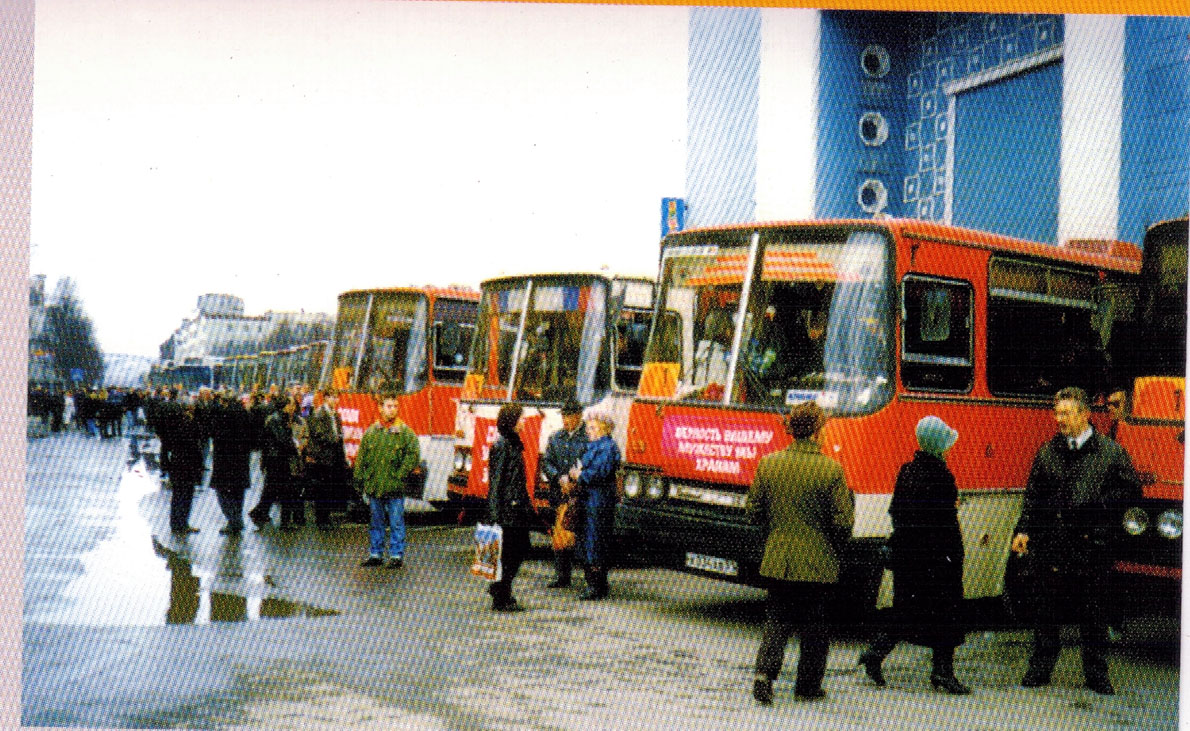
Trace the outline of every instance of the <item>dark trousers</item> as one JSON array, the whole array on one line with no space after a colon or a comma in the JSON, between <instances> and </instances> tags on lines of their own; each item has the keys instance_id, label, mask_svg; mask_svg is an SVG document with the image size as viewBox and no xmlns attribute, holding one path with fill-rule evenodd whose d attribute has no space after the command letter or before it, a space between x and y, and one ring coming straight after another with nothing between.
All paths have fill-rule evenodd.
<instances>
[{"instance_id":1,"label":"dark trousers","mask_svg":"<svg viewBox=\"0 0 1190 731\"><path fill-rule=\"evenodd\" d=\"M239 531L243 529L243 509L246 490L242 488L238 489L221 487L216 489L218 503L228 523L227 530Z\"/></svg>"},{"instance_id":2,"label":"dark trousers","mask_svg":"<svg viewBox=\"0 0 1190 731\"><path fill-rule=\"evenodd\" d=\"M170 527L172 531L185 531L189 526L189 520L193 497L195 491L194 484L186 480L180 480L172 484L170 500Z\"/></svg>"},{"instance_id":3,"label":"dark trousers","mask_svg":"<svg viewBox=\"0 0 1190 731\"><path fill-rule=\"evenodd\" d=\"M1029 663L1029 672L1048 678L1053 670L1061 650L1060 633L1063 623L1074 623L1079 626L1084 677L1089 681L1107 678L1106 652L1108 645L1108 615L1107 611L1109 570L1105 562L1097 561L1092 563L1070 566L1043 565L1040 569L1039 585L1034 596L1034 647Z\"/></svg>"},{"instance_id":4,"label":"dark trousers","mask_svg":"<svg viewBox=\"0 0 1190 731\"><path fill-rule=\"evenodd\" d=\"M530 532L529 528L503 526L503 542L501 558L502 569L501 580L491 583L489 591L496 603L506 602L512 600L512 584L520 567L530 550Z\"/></svg>"},{"instance_id":5,"label":"dark trousers","mask_svg":"<svg viewBox=\"0 0 1190 731\"><path fill-rule=\"evenodd\" d=\"M301 500L299 488L291 477L271 477L271 473L266 471L265 481L258 504L250 511L249 515L255 523L262 524L269 522L271 506L275 503L280 506L281 526L300 525L305 523L304 506Z\"/></svg>"},{"instance_id":6,"label":"dark trousers","mask_svg":"<svg viewBox=\"0 0 1190 731\"><path fill-rule=\"evenodd\" d=\"M330 516L333 509L342 506L343 499L345 472L344 468L337 466L318 464L310 464L307 468L308 481L307 486L307 497L312 501L316 525L321 526L330 526Z\"/></svg>"},{"instance_id":7,"label":"dark trousers","mask_svg":"<svg viewBox=\"0 0 1190 731\"><path fill-rule=\"evenodd\" d=\"M795 628L800 628L800 653L798 658L795 691L800 694L812 693L820 689L826 666L829 649L829 637L826 619L826 607L833 590L833 585L810 582L793 582L770 580L766 606L762 640L756 659L756 673L774 679L781 673L786 645Z\"/></svg>"}]
</instances>

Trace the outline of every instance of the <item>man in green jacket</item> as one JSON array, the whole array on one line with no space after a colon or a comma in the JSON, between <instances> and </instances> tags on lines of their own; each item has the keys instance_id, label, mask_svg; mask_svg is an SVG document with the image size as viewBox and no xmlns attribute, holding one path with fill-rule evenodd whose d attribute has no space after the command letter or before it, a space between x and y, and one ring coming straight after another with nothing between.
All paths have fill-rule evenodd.
<instances>
[{"instance_id":1,"label":"man in green jacket","mask_svg":"<svg viewBox=\"0 0 1190 731\"><path fill-rule=\"evenodd\" d=\"M405 542L404 500L407 480L420 461L419 443L416 434L398 417L399 403L396 395L385 395L380 398L380 419L367 428L361 440L354 464L354 480L356 488L369 503L371 515L369 532L370 546L369 556L360 566L370 567L384 565L394 569L402 567ZM390 540L389 558L386 564L383 559L383 545L387 528Z\"/></svg>"},{"instance_id":2,"label":"man in green jacket","mask_svg":"<svg viewBox=\"0 0 1190 731\"><path fill-rule=\"evenodd\" d=\"M827 419L819 405L811 402L794 406L786 420L786 428L795 440L785 449L765 456L759 463L746 505L751 522L761 525L767 536L760 572L769 586L762 642L758 652L753 692L757 701L766 706L772 702L772 681L780 674L786 642L796 625L802 625L800 656L798 660L795 697L806 700L824 697L821 686L829 650L826 616L826 606L839 576L839 555L851 533L854 517L854 496L846 486L841 464L822 453L817 437Z\"/></svg>"}]
</instances>

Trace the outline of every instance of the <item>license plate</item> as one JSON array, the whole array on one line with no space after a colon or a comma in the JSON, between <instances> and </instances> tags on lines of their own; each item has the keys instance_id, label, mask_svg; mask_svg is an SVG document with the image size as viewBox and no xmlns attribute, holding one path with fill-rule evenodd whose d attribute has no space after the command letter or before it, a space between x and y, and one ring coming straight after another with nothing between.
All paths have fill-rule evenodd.
<instances>
[{"instance_id":1,"label":"license plate","mask_svg":"<svg viewBox=\"0 0 1190 731\"><path fill-rule=\"evenodd\" d=\"M739 570L738 563L733 560L696 553L687 552L685 563L687 567L710 572L733 576L738 576Z\"/></svg>"}]
</instances>

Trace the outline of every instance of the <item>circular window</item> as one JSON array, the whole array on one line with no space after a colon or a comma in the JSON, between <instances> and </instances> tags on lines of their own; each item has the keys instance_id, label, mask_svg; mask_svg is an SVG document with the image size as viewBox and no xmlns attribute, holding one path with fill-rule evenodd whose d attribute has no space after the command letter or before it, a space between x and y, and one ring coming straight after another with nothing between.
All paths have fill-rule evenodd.
<instances>
[{"instance_id":1,"label":"circular window","mask_svg":"<svg viewBox=\"0 0 1190 731\"><path fill-rule=\"evenodd\" d=\"M865 75L871 78L882 78L889 72L891 60L888 52L882 45L874 44L866 47L861 54L861 67Z\"/></svg>"},{"instance_id":2,"label":"circular window","mask_svg":"<svg viewBox=\"0 0 1190 731\"><path fill-rule=\"evenodd\" d=\"M887 205L888 196L886 187L880 179L869 178L862 183L858 190L857 200L863 211L873 214L881 212Z\"/></svg>"},{"instance_id":3,"label":"circular window","mask_svg":"<svg viewBox=\"0 0 1190 731\"><path fill-rule=\"evenodd\" d=\"M889 137L889 126L884 116L879 112L867 112L861 116L859 123L859 135L865 145L874 147L882 145Z\"/></svg>"}]
</instances>

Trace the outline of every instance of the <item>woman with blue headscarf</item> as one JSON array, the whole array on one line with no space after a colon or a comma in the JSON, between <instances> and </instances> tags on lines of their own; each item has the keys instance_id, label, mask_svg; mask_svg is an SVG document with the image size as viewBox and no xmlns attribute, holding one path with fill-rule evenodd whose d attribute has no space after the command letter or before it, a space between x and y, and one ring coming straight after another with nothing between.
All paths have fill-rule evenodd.
<instances>
[{"instance_id":1,"label":"woman with blue headscarf","mask_svg":"<svg viewBox=\"0 0 1190 731\"><path fill-rule=\"evenodd\" d=\"M890 617L886 631L879 633L860 661L869 677L877 686L883 686L882 662L898 642L902 640L932 648L933 664L930 680L936 690L953 694L966 694L971 691L955 677L953 663L955 648L963 642L965 633L958 618L963 594L963 542L958 520L958 493L955 479L945 460L946 454L958 439L958 433L941 419L931 415L919 420L916 429L918 447L912 460L902 465L897 478L889 510L894 532L887 543L890 550L889 566L894 576L895 606L886 612Z\"/></svg>"}]
</instances>

